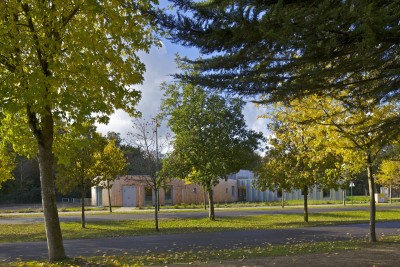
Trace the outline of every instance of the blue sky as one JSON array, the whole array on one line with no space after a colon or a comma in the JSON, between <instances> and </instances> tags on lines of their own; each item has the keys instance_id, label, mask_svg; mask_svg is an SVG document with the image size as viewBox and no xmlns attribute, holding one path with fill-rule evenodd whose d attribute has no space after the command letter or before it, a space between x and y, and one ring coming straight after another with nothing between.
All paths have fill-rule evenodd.
<instances>
[{"instance_id":1,"label":"blue sky","mask_svg":"<svg viewBox=\"0 0 400 267\"><path fill-rule=\"evenodd\" d=\"M162 40L163 46L160 48L153 47L149 54L143 53L139 55L146 66L146 72L144 76L144 83L134 87L142 92L142 98L137 107L137 110L141 111L144 119L149 119L155 116L159 113L162 96L160 89L161 82L168 82L172 80L171 75L177 71L176 65L174 60L177 52L182 56L187 56L190 58L195 58L199 55L196 49L192 48L186 48L172 43L166 40ZM132 127L132 119L124 112L118 109L111 117L108 125L98 125L98 130L105 135L108 131L112 131L120 133L122 138L126 138L128 132L135 131ZM243 111L249 128L266 133L266 123L265 119L257 119L258 115L264 112L256 107L252 103L248 103ZM160 130L161 134L165 134L168 130L164 123ZM165 4L165 0L160 2L162 5Z\"/></svg>"}]
</instances>

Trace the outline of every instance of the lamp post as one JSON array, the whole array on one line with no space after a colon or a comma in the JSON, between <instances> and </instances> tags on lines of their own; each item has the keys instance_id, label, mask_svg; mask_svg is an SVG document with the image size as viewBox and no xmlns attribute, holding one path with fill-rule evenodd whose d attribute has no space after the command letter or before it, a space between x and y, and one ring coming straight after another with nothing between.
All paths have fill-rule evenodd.
<instances>
[{"instance_id":1,"label":"lamp post","mask_svg":"<svg viewBox=\"0 0 400 267\"><path fill-rule=\"evenodd\" d=\"M353 206L353 187L355 187L355 186L354 182L351 181L349 185L351 190L351 203Z\"/></svg>"}]
</instances>

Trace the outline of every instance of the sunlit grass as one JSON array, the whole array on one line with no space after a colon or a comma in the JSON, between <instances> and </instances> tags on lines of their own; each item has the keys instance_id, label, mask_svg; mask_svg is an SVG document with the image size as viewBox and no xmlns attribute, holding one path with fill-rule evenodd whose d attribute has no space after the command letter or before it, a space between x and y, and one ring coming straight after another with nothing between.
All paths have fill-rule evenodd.
<instances>
[{"instance_id":1,"label":"sunlit grass","mask_svg":"<svg viewBox=\"0 0 400 267\"><path fill-rule=\"evenodd\" d=\"M342 211L340 212L329 212L309 214L309 223L303 223L303 214L275 214L248 216L224 217L219 218L215 221L211 221L206 218L164 219L159 221L160 232L156 233L154 229L154 220L137 220L107 221L87 222L87 228L81 229L81 222L62 222L61 226L64 239L77 239L105 237L134 236L156 234L186 233L237 230L276 229L327 225L365 222L369 221L369 211ZM2 224L0 228L0 242L15 242L38 241L45 240L45 231L43 223L27 223L25 224ZM382 211L377 211L377 221L400 220L400 210L386 210Z\"/></svg>"}]
</instances>

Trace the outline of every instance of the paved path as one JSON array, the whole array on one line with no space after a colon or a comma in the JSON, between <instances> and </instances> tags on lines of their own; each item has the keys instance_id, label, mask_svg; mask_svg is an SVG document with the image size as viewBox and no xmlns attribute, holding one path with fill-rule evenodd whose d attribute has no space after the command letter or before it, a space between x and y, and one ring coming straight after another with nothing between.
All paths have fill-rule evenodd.
<instances>
[{"instance_id":1,"label":"paved path","mask_svg":"<svg viewBox=\"0 0 400 267\"><path fill-rule=\"evenodd\" d=\"M77 256L88 256L108 254L121 254L125 252L132 254L141 254L149 252L164 252L185 251L216 248L232 248L246 246L259 246L269 244L279 244L294 243L303 241L312 242L339 240L367 237L368 231L368 224L354 224L350 225L344 225L287 229L263 230L231 231L208 233L182 234L157 235L145 236L135 236L115 238L86 239L82 240L65 240L64 243L67 255L72 257ZM0 262L11 261L21 257L22 260L37 259L47 259L47 248L45 242L28 242L26 243L0 243ZM376 228L377 236L383 235L400 235L400 221L392 222L377 223Z\"/></svg>"},{"instance_id":2,"label":"paved path","mask_svg":"<svg viewBox=\"0 0 400 267\"><path fill-rule=\"evenodd\" d=\"M106 212L86 212L86 218L87 222L96 221L137 220L144 219L153 219L155 214L151 211L142 211L134 209L121 208L119 212L114 212L110 214ZM254 208L250 209L244 208L231 209L233 208L220 209L216 209L216 217L225 217L248 216L268 214L303 214L303 211L302 207L287 207L283 209L274 207L275 208ZM43 222L43 214L41 213L34 214L30 213L24 215L19 214L3 214L0 218L0 224L30 223ZM187 218L203 218L208 216L208 211L199 210L195 211L191 210L162 210L159 214L159 218L164 219ZM369 206L349 206L310 206L309 209L310 216L314 213L342 211L369 210ZM60 221L65 222L80 221L81 217L79 212L59 212L60 217ZM400 205L377 205L377 210L400 209ZM128 213L120 213L122 212L130 212Z\"/></svg>"}]
</instances>

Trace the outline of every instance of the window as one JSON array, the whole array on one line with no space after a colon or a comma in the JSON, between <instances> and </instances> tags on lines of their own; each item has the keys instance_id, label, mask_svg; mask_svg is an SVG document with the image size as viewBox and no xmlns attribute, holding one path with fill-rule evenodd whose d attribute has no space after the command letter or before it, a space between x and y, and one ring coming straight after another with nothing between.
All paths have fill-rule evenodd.
<instances>
[{"instance_id":1,"label":"window","mask_svg":"<svg viewBox=\"0 0 400 267\"><path fill-rule=\"evenodd\" d=\"M234 198L235 195L235 186L232 186L231 189L231 193Z\"/></svg>"},{"instance_id":2,"label":"window","mask_svg":"<svg viewBox=\"0 0 400 267\"><path fill-rule=\"evenodd\" d=\"M226 193L228 193L228 188L226 188Z\"/></svg>"},{"instance_id":3,"label":"window","mask_svg":"<svg viewBox=\"0 0 400 267\"><path fill-rule=\"evenodd\" d=\"M145 205L152 205L153 203L153 191L151 187L145 187Z\"/></svg>"},{"instance_id":4,"label":"window","mask_svg":"<svg viewBox=\"0 0 400 267\"><path fill-rule=\"evenodd\" d=\"M246 202L247 200L246 187L239 187L238 190L238 200L241 202Z\"/></svg>"}]
</instances>

